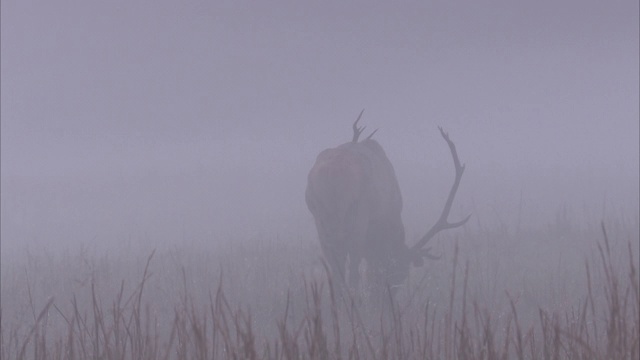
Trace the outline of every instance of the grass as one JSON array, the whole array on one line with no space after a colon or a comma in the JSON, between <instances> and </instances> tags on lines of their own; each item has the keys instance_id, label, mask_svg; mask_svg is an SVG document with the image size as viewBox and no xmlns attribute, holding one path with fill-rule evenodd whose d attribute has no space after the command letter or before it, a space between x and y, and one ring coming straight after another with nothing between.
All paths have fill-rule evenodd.
<instances>
[{"instance_id":1,"label":"grass","mask_svg":"<svg viewBox=\"0 0 640 360\"><path fill-rule=\"evenodd\" d=\"M596 234L573 231L558 237L552 228L543 233L509 235L505 230L466 232L440 249L449 259L428 264L426 269L414 271L406 286L391 300L379 303L362 294L341 293L328 276L315 247L305 248L282 244L240 244L212 249L208 252L177 250L151 253L144 257L93 257L82 250L78 255L29 255L26 264L3 265L0 322L0 355L2 359L638 359L640 355L640 294L638 275L637 229L623 229L611 238L602 224L593 251L586 251L584 238L593 238ZM576 247L569 255L546 258L539 252L545 241L563 241ZM517 250L513 242L530 248Z\"/></svg>"}]
</instances>

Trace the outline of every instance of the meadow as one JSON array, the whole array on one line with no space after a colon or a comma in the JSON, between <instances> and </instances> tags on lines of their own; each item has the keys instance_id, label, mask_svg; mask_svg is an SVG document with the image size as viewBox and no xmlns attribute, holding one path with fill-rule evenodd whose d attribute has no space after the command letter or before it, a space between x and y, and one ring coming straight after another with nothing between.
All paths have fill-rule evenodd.
<instances>
[{"instance_id":1,"label":"meadow","mask_svg":"<svg viewBox=\"0 0 640 360\"><path fill-rule=\"evenodd\" d=\"M2 263L0 357L8 359L637 359L640 354L640 292L638 276L638 215L613 217L587 224L577 224L561 211L554 221L543 227L485 226L478 222L439 236L432 245L442 258L412 271L409 280L390 301L379 303L371 300L366 293L344 293L328 275L315 238L261 237L229 241L191 244L156 250L100 253L84 247L59 254L30 250L22 257Z\"/></svg>"}]
</instances>

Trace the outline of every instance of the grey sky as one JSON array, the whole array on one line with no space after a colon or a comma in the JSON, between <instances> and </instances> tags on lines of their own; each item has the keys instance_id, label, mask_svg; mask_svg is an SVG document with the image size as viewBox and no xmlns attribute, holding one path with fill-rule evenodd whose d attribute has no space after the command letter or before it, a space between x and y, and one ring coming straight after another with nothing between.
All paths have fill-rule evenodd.
<instances>
[{"instance_id":1,"label":"grey sky","mask_svg":"<svg viewBox=\"0 0 640 360\"><path fill-rule=\"evenodd\" d=\"M469 168L459 196L464 207L504 206L507 213L522 191L530 204L546 211L566 202L592 206L607 198L631 210L638 205L638 65L638 1L489 1L475 2L415 1L395 3L188 1L30 2L2 1L1 109L3 234L48 233L49 222L62 226L57 237L81 236L90 237L114 231L147 233L163 225L174 235L188 227L199 237L221 227L231 234L251 226L269 232L313 228L302 197L306 174L319 151L350 139L350 125L361 108L366 108L363 124L382 130L376 135L394 163L404 194L409 225L438 212L438 205L423 211L427 201L440 202L452 175L446 147L437 134L438 123L450 132ZM72 231L78 224L88 229L79 235Z\"/></svg>"}]
</instances>

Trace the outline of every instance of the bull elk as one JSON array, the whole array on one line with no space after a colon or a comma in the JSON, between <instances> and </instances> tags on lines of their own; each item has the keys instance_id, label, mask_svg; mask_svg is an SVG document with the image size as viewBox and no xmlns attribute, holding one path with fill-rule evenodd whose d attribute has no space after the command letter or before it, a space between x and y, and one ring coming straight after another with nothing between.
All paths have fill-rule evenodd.
<instances>
[{"instance_id":1,"label":"bull elk","mask_svg":"<svg viewBox=\"0 0 640 360\"><path fill-rule=\"evenodd\" d=\"M322 151L318 156L309 174L305 197L307 205L314 218L322 250L332 272L352 288L358 288L360 281L359 265L363 259L366 263L367 277L373 287L388 286L392 288L402 284L408 276L411 265L418 267L424 265L424 258L437 259L425 246L439 231L460 227L468 221L470 215L460 221L451 223L447 221L465 166L460 163L455 146L445 131L439 126L439 131L449 147L455 167L455 178L442 212L438 220L416 244L410 247L406 245L404 227L401 217L402 197L393 167L379 143L371 138L375 131L364 140L358 140L365 127L358 127L362 112L353 125L353 141Z\"/></svg>"}]
</instances>

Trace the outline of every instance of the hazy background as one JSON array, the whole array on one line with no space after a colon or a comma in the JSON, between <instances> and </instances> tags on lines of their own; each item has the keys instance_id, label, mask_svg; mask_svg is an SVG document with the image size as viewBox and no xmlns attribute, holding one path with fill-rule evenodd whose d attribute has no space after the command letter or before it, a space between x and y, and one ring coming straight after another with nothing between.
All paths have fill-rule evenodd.
<instances>
[{"instance_id":1,"label":"hazy background","mask_svg":"<svg viewBox=\"0 0 640 360\"><path fill-rule=\"evenodd\" d=\"M391 2L344 2L136 1L5 1L1 4L1 188L2 260L14 258L27 248L55 250L83 246L102 251L269 238L315 243L314 224L303 200L307 173L320 151L351 139L351 124L361 109L366 108L362 124L379 131L375 136L393 161L405 201L404 217L410 242L428 228L439 214L454 174L449 153L436 128L440 124L450 133L467 168L451 217L474 212L473 227L500 224L540 227L552 222L563 206L576 223L598 222L607 215L638 219L639 117L638 1L493 1L459 2L431 1Z\"/></svg>"}]
</instances>

